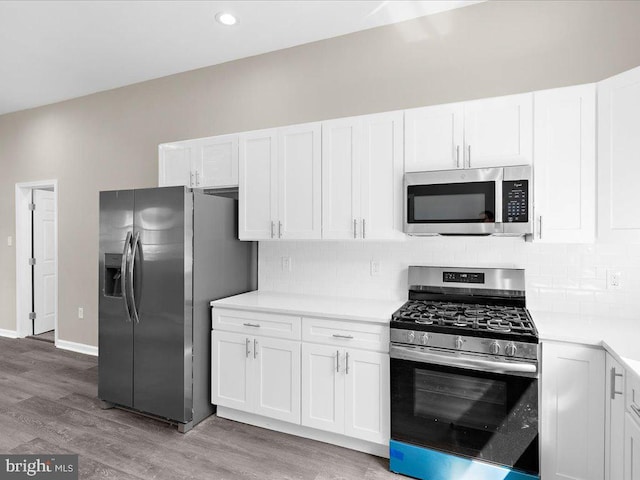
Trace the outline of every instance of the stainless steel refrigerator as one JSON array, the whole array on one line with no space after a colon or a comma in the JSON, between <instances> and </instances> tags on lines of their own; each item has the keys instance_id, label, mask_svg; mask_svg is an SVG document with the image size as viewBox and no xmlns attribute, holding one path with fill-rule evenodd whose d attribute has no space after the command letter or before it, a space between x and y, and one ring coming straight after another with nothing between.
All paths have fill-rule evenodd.
<instances>
[{"instance_id":1,"label":"stainless steel refrigerator","mask_svg":"<svg viewBox=\"0 0 640 480\"><path fill-rule=\"evenodd\" d=\"M209 301L255 289L257 281L257 251L255 243L238 241L237 218L237 200L205 194L182 187L157 188L100 192L99 311L99 395L104 407L120 406L176 422L180 431L186 431L215 411L210 401L211 325Z\"/></svg>"}]
</instances>

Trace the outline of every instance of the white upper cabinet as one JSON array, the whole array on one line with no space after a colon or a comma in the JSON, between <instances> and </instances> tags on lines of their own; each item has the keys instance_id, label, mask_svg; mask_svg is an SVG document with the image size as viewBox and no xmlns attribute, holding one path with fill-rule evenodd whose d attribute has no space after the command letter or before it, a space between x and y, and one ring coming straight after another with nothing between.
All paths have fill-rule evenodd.
<instances>
[{"instance_id":1,"label":"white upper cabinet","mask_svg":"<svg viewBox=\"0 0 640 480\"><path fill-rule=\"evenodd\" d=\"M502 166L531 164L533 155L533 93L521 94L473 101L464 103L464 132L465 146L464 157L467 168L478 168Z\"/></svg>"},{"instance_id":2,"label":"white upper cabinet","mask_svg":"<svg viewBox=\"0 0 640 480\"><path fill-rule=\"evenodd\" d=\"M538 92L534 92L535 125L534 192L535 213L534 232L534 241L553 242L593 242L595 237L596 187L596 93L594 84L590 84Z\"/></svg>"},{"instance_id":3,"label":"white upper cabinet","mask_svg":"<svg viewBox=\"0 0 640 480\"><path fill-rule=\"evenodd\" d=\"M232 187L238 186L238 135L225 135L163 144L159 145L159 186L166 186L183 185L194 188L209 188Z\"/></svg>"},{"instance_id":4,"label":"white upper cabinet","mask_svg":"<svg viewBox=\"0 0 640 480\"><path fill-rule=\"evenodd\" d=\"M405 110L405 171L409 172L433 170L441 170L463 168L463 148L464 108L462 103L457 103Z\"/></svg>"},{"instance_id":5,"label":"white upper cabinet","mask_svg":"<svg viewBox=\"0 0 640 480\"><path fill-rule=\"evenodd\" d=\"M523 94L413 109L405 111L405 171L409 172L463 168L479 168L531 164L533 155L533 93Z\"/></svg>"},{"instance_id":6,"label":"white upper cabinet","mask_svg":"<svg viewBox=\"0 0 640 480\"><path fill-rule=\"evenodd\" d=\"M640 172L640 158L638 144L640 137L640 67L602 81L598 85L598 237L605 241L640 242L640 216L634 210L638 196L638 176Z\"/></svg>"},{"instance_id":7,"label":"white upper cabinet","mask_svg":"<svg viewBox=\"0 0 640 480\"><path fill-rule=\"evenodd\" d=\"M192 181L192 173L191 164L193 145L183 142L171 144L161 144L159 147L159 186L174 186L183 185L191 187Z\"/></svg>"},{"instance_id":8,"label":"white upper cabinet","mask_svg":"<svg viewBox=\"0 0 640 480\"><path fill-rule=\"evenodd\" d=\"M323 226L323 239L385 239L402 238L402 189L403 167L403 112L386 113L328 121L322 123L323 148L322 152Z\"/></svg>"},{"instance_id":9,"label":"white upper cabinet","mask_svg":"<svg viewBox=\"0 0 640 480\"><path fill-rule=\"evenodd\" d=\"M244 240L287 239L321 239L321 131L319 123L314 123L245 133L240 135L239 157L239 239Z\"/></svg>"}]
</instances>

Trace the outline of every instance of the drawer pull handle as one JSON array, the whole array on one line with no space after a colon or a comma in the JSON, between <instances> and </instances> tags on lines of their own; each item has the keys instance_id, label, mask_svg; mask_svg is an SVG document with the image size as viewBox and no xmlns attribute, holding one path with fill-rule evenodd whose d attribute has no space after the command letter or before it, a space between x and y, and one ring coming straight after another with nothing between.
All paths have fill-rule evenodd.
<instances>
[{"instance_id":1,"label":"drawer pull handle","mask_svg":"<svg viewBox=\"0 0 640 480\"><path fill-rule=\"evenodd\" d=\"M345 372L348 376L349 372L349 352L346 352L346 361Z\"/></svg>"},{"instance_id":2,"label":"drawer pull handle","mask_svg":"<svg viewBox=\"0 0 640 480\"><path fill-rule=\"evenodd\" d=\"M339 363L340 359L339 350L337 350L336 353L336 372L339 373L340 369Z\"/></svg>"},{"instance_id":3,"label":"drawer pull handle","mask_svg":"<svg viewBox=\"0 0 640 480\"><path fill-rule=\"evenodd\" d=\"M260 324L250 323L245 323L242 325L249 327L260 327Z\"/></svg>"},{"instance_id":4,"label":"drawer pull handle","mask_svg":"<svg viewBox=\"0 0 640 480\"><path fill-rule=\"evenodd\" d=\"M333 334L333 337L338 338L347 339L351 339L355 338L351 335Z\"/></svg>"},{"instance_id":5,"label":"drawer pull handle","mask_svg":"<svg viewBox=\"0 0 640 480\"><path fill-rule=\"evenodd\" d=\"M640 417L640 409L633 404L630 404L630 407L635 414L639 417Z\"/></svg>"},{"instance_id":6,"label":"drawer pull handle","mask_svg":"<svg viewBox=\"0 0 640 480\"><path fill-rule=\"evenodd\" d=\"M619 377L623 377L623 374L619 373L616 373L616 370L615 367L611 368L611 391L610 398L614 400L616 395L621 395L625 392L616 390L616 378Z\"/></svg>"}]
</instances>

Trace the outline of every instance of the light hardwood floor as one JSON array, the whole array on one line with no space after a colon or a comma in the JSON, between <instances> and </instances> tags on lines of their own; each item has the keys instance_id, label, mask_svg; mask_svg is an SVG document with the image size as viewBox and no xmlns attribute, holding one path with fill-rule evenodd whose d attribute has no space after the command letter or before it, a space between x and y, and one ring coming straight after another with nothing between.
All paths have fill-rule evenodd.
<instances>
[{"instance_id":1,"label":"light hardwood floor","mask_svg":"<svg viewBox=\"0 0 640 480\"><path fill-rule=\"evenodd\" d=\"M408 478L389 473L387 460L342 448L213 417L206 420L184 436L167 424L117 409L101 410L97 398L97 358L57 349L51 344L31 339L8 339L0 337L0 453L31 454L79 454L80 479L157 480L309 479L316 480L358 479L373 480Z\"/></svg>"}]
</instances>

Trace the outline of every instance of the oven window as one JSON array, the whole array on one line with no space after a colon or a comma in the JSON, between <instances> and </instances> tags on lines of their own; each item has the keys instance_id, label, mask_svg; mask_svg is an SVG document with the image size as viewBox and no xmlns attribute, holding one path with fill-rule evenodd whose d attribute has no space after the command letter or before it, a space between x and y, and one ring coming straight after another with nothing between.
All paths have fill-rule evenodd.
<instances>
[{"instance_id":1,"label":"oven window","mask_svg":"<svg viewBox=\"0 0 640 480\"><path fill-rule=\"evenodd\" d=\"M457 426L495 432L504 421L507 413L507 386L505 381L479 378L463 375L454 375L415 369L414 383L414 415L438 422L445 422Z\"/></svg>"},{"instance_id":2,"label":"oven window","mask_svg":"<svg viewBox=\"0 0 640 480\"><path fill-rule=\"evenodd\" d=\"M495 182L471 182L469 183L459 183L409 186L407 191L408 197L408 223L495 223Z\"/></svg>"}]
</instances>

